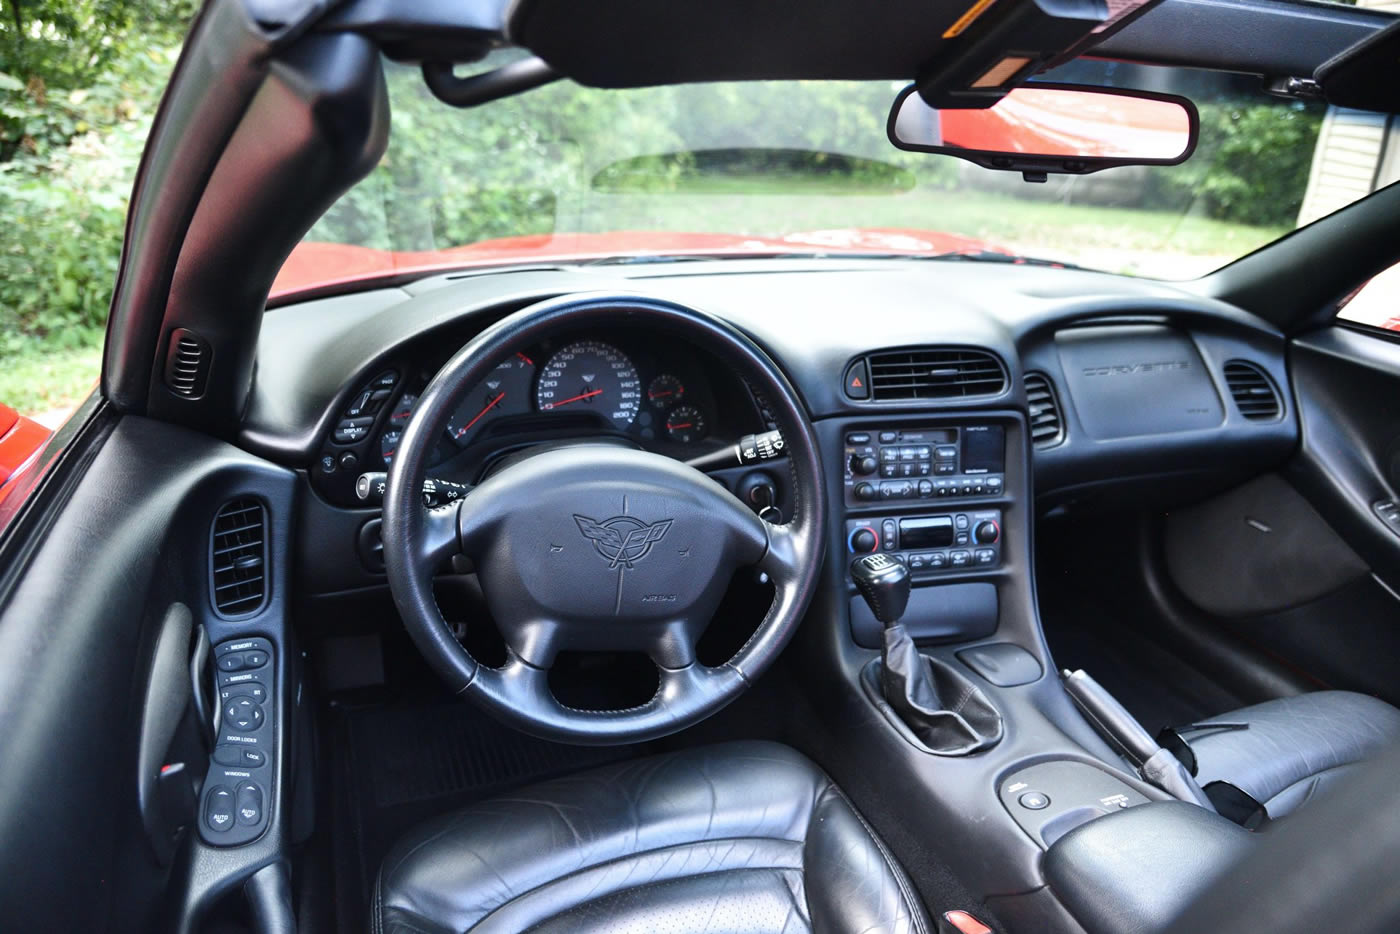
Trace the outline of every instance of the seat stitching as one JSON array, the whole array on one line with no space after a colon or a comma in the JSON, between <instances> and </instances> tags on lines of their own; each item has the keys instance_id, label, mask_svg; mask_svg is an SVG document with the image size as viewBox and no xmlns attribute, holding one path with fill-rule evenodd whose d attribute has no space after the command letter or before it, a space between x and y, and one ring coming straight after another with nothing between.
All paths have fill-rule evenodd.
<instances>
[{"instance_id":1,"label":"seat stitching","mask_svg":"<svg viewBox=\"0 0 1400 934\"><path fill-rule=\"evenodd\" d=\"M798 868L787 866L745 866L698 873L657 881L651 881L615 890L604 896L575 904L560 912L553 914L527 929L522 934L538 929L542 924L555 919L566 917L584 909L590 905L605 898L625 892L632 892L649 888L676 884L694 879L749 872L802 872ZM484 917L477 925L486 921Z\"/></svg>"},{"instance_id":2,"label":"seat stitching","mask_svg":"<svg viewBox=\"0 0 1400 934\"><path fill-rule=\"evenodd\" d=\"M788 843L799 847L804 844L804 840L791 840L781 837L752 836L748 837L728 837L700 840L641 850L579 868L568 873L548 880L536 886L514 894L506 901L494 907L472 926L483 924L493 915L520 899L582 874L643 857L663 853L669 850L679 851L705 845L729 843L734 844L746 841L759 841ZM746 869L765 870L788 870L796 867L779 865L739 867L678 877L687 878ZM662 884L649 882L638 886L629 886L614 891L626 891L650 884Z\"/></svg>"}]
</instances>

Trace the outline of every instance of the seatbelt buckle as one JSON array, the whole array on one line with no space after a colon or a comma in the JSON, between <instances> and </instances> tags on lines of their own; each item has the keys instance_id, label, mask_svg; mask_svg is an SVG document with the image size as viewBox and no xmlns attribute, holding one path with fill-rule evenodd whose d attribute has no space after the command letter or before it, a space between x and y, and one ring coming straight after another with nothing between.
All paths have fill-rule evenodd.
<instances>
[{"instance_id":1,"label":"seatbelt buckle","mask_svg":"<svg viewBox=\"0 0 1400 934\"><path fill-rule=\"evenodd\" d=\"M969 913L962 910L952 910L944 913L936 919L936 926L939 934L993 934L992 929Z\"/></svg>"}]
</instances>

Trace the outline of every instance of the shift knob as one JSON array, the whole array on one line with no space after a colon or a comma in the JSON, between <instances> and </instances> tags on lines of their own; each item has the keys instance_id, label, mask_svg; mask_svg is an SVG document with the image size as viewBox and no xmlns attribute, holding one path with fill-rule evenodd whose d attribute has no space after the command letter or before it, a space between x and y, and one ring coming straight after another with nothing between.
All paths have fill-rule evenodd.
<instances>
[{"instance_id":1,"label":"shift knob","mask_svg":"<svg viewBox=\"0 0 1400 934\"><path fill-rule=\"evenodd\" d=\"M884 554L876 553L857 558L851 565L851 574L861 594L866 601L875 617L887 628L900 620L906 609L911 589L911 578L908 570L903 564Z\"/></svg>"}]
</instances>

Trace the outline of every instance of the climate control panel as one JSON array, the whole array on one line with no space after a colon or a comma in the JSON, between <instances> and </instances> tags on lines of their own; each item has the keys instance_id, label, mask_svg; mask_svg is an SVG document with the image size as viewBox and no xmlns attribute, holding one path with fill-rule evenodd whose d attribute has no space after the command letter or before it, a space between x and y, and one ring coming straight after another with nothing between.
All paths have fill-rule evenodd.
<instances>
[{"instance_id":1,"label":"climate control panel","mask_svg":"<svg viewBox=\"0 0 1400 934\"><path fill-rule=\"evenodd\" d=\"M989 569L1000 566L1002 543L1002 514L999 509L959 511L936 515L875 517L847 520L845 530L847 551L853 555L881 552L901 561L916 575Z\"/></svg>"},{"instance_id":2,"label":"climate control panel","mask_svg":"<svg viewBox=\"0 0 1400 934\"><path fill-rule=\"evenodd\" d=\"M844 462L845 495L847 506L879 502L1002 496L1005 489L1005 429L1000 425L966 425L942 427L901 427L848 432L845 437Z\"/></svg>"}]
</instances>

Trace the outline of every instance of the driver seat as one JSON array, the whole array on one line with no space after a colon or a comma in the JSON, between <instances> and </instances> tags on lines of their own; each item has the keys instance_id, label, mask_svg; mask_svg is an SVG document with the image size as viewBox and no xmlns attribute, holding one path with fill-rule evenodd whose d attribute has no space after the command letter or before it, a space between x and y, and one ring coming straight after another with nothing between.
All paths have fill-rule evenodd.
<instances>
[{"instance_id":1,"label":"driver seat","mask_svg":"<svg viewBox=\"0 0 1400 934\"><path fill-rule=\"evenodd\" d=\"M928 932L932 928L902 868L832 780L796 751L771 742L744 741L690 749L619 764L542 783L433 820L400 840L386 857L374 889L371 926L374 932L578 932L741 931L750 932Z\"/></svg>"}]
</instances>

